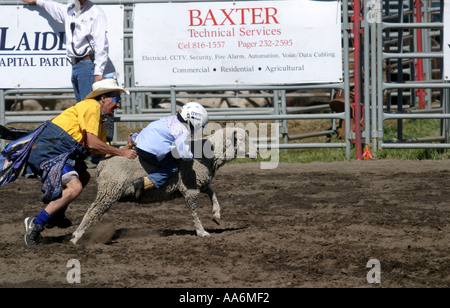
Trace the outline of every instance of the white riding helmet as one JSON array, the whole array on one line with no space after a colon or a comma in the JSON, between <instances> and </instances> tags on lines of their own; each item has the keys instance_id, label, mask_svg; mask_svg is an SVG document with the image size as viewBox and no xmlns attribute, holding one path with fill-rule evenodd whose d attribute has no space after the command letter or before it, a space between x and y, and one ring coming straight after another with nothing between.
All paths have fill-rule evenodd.
<instances>
[{"instance_id":1,"label":"white riding helmet","mask_svg":"<svg viewBox=\"0 0 450 308\"><path fill-rule=\"evenodd\" d=\"M193 128L194 132L206 126L209 120L208 114L206 110L203 106L196 102L189 102L182 107L180 111L181 117Z\"/></svg>"}]
</instances>

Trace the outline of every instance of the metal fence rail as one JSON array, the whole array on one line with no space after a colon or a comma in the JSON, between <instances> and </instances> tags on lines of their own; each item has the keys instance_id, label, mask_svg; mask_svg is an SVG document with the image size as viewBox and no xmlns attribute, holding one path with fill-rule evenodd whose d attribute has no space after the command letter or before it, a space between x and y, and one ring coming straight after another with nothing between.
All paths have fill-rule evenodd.
<instances>
[{"instance_id":1,"label":"metal fence rail","mask_svg":"<svg viewBox=\"0 0 450 308\"><path fill-rule=\"evenodd\" d=\"M383 11L388 12L395 4L397 23L389 22L389 16L384 16L383 22L370 25L372 35L376 32L372 39L372 44L376 43L377 82L376 87L376 107L377 111L372 113L374 128L377 124L377 129L372 129L372 145L375 151L379 149L401 149L434 148L446 149L450 147L448 132L444 128L450 117L448 95L440 95L440 108L432 107L430 89L448 89L450 85L441 79L431 79L431 65L417 66L425 59L443 59L442 45L437 47L438 51L432 51L430 40L430 31L443 29L443 22L428 22L427 12L443 12L443 1L415 1L392 0L383 2ZM443 126L442 130L443 136L402 139L402 121L407 119L442 119ZM394 140L384 140L384 120L398 120L398 138ZM391 60L397 60L397 81L384 80L382 67ZM395 91L400 98L394 111L384 103L386 96L385 91ZM406 111L401 100L403 90L410 90L410 110L415 110L423 108L429 111L428 113ZM396 50L391 51L383 44L393 31L398 43ZM428 94L426 95L427 103L421 106L417 104L418 98L414 90L421 91L429 88ZM413 14L406 17L403 11L406 7L417 16L424 12L425 17L420 20L412 20ZM405 49L403 34L403 30L413 34L409 39L413 39L413 44L409 44ZM411 80L404 80L405 71L409 74ZM430 10L431 5L439 5L438 9ZM436 70L442 74L442 66ZM422 73L427 77L422 79ZM425 98L422 92L421 100ZM406 64L405 59L411 60ZM375 101L374 96L371 103ZM425 72L420 71L425 68ZM431 143L437 141L441 143ZM426 35L417 35L422 33Z\"/></svg>"},{"instance_id":2,"label":"metal fence rail","mask_svg":"<svg viewBox=\"0 0 450 308\"><path fill-rule=\"evenodd\" d=\"M442 72L443 11L443 0L364 0L358 1L339 0L342 6L343 83L272 86L205 87L134 87L133 30L133 11L135 3L164 3L170 1L140 0L96 0L98 4L119 4L124 6L124 48L125 84L132 94L124 98L121 111L116 112L116 120L122 122L139 123L152 121L162 116L176 113L177 99L199 97L232 98L233 94L223 93L227 91L259 91L259 94L245 94L240 97L267 97L273 102L273 106L257 108L210 109L211 121L265 121L278 123L280 130L281 148L289 149L300 148L344 148L346 160L350 160L353 144L361 149L356 140L359 135L365 145L371 145L375 155L379 149L435 148L450 149L450 120L449 83L443 80ZM6 110L6 101L44 98L49 99L72 99L72 89L0 89L0 124L29 123L42 122L56 115L59 111L15 112ZM335 121L345 120L345 141L335 143L300 143L295 140L330 134L330 130L295 135L289 134L288 122L311 119L326 119L331 121L334 127ZM302 107L289 107L286 103L287 98L302 94L289 92L301 90L318 90L324 90L331 96L337 90L343 90L345 95L345 112L332 114L326 105ZM434 137L415 137L403 138L403 121L412 119L441 119L441 135ZM385 122L389 120L397 120L397 139L385 141ZM156 99L164 99L170 102L170 109L154 109L150 102ZM19 2L0 0L0 5L23 5ZM201 0L193 1L179 0L175 2L216 2L211 0ZM350 101L350 89L356 92L354 103ZM124 143L115 136L113 144L119 145ZM356 117L356 126L350 127L350 119ZM349 54L359 55L354 60ZM434 96L439 105L433 104ZM361 13L354 14L355 8ZM359 33L363 39L359 43Z\"/></svg>"},{"instance_id":3,"label":"metal fence rail","mask_svg":"<svg viewBox=\"0 0 450 308\"><path fill-rule=\"evenodd\" d=\"M124 48L125 86L130 90L131 95L123 98L122 111L116 114L116 121L136 123L152 121L165 114L174 114L176 110L176 102L178 98L187 96L199 92L219 97L223 91L266 91L273 101L273 106L268 109L255 108L251 111L244 108L229 110L211 110L211 121L274 121L280 125L280 137L283 141L278 147L287 149L310 148L344 148L347 161L351 158L352 140L356 137L350 126L351 111L349 91L354 82L349 79L355 74L349 65L353 60L348 57L353 48L351 42L354 36L353 30L354 24L350 21L353 16L353 7L348 0L340 0L342 7L342 22L343 64L344 74L342 83L275 86L206 87L151 87L147 88L139 87L134 87L133 61L133 13L134 5L138 3L163 3L172 1L138 0L97 0L96 4L115 4L124 6ZM19 123L36 123L44 121L58 114L50 111L14 113L6 110L6 101L14 100L37 99L47 94L53 94L48 99L67 99L71 98L72 89L0 89L0 125ZM327 134L331 131L316 132L300 135L289 135L288 126L288 121L301 120L309 120L311 119L326 119L331 121L333 126L336 120L345 120L345 141L335 143L307 143L291 142L300 139ZM287 98L297 94L287 92L298 90L313 90L320 89L327 90L330 96L337 90L343 90L345 95L345 113L333 113L325 106L316 106L293 109L286 105ZM149 107L148 101L162 96L170 100L170 109L163 111ZM20 6L22 2L0 0L0 6L7 5ZM175 2L216 2L211 0L201 0L193 1L179 0ZM117 140L117 134L115 134L113 144L120 145L124 140ZM370 130L370 124L367 117L366 128ZM6 142L2 141L0 146L4 147ZM65 4L65 0L55 0ZM364 136L368 136L367 132L362 132Z\"/></svg>"}]
</instances>

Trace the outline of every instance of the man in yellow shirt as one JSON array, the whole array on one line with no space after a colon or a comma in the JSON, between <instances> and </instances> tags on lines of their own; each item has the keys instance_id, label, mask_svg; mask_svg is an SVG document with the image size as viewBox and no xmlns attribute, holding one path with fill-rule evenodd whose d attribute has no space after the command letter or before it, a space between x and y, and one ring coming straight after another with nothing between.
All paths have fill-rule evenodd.
<instances>
[{"instance_id":1,"label":"man in yellow shirt","mask_svg":"<svg viewBox=\"0 0 450 308\"><path fill-rule=\"evenodd\" d=\"M40 177L43 184L43 202L48 205L35 217L26 217L25 222L26 233L25 240L26 246L34 246L39 243L41 237L40 233L47 227L57 226L62 227L67 227L72 224L65 216L65 212L68 206L81 192L90 179L84 159L93 154L112 155L124 156L129 159L134 159L138 156L132 148L130 140L124 148L117 148L106 144L106 132L103 124L105 115L112 115L120 105L120 93L129 93L129 91L119 86L114 79L104 79L93 84L91 93L82 101L64 111L52 120L44 123L44 127L37 137L32 146L27 162L27 166L32 172Z\"/></svg>"}]
</instances>

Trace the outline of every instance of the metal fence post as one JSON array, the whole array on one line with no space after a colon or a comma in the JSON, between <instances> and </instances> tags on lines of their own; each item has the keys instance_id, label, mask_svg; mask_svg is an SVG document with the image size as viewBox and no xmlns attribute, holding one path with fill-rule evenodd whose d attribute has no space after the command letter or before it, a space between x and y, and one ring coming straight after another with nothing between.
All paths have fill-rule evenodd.
<instances>
[{"instance_id":1,"label":"metal fence post","mask_svg":"<svg viewBox=\"0 0 450 308\"><path fill-rule=\"evenodd\" d=\"M176 95L175 86L171 86L170 89L170 93L171 109L171 113L172 115L176 114Z\"/></svg>"},{"instance_id":2,"label":"metal fence post","mask_svg":"<svg viewBox=\"0 0 450 308\"><path fill-rule=\"evenodd\" d=\"M377 23L376 26L376 60L377 64L376 68L377 76L376 82L377 86L377 123L378 121L376 139L377 137L377 148L381 149L384 137L383 120L383 101L384 97L382 83L383 85L383 59L382 54L383 50L382 31L383 33L382 27L382 23Z\"/></svg>"},{"instance_id":3,"label":"metal fence post","mask_svg":"<svg viewBox=\"0 0 450 308\"><path fill-rule=\"evenodd\" d=\"M378 147L377 146L377 85L377 67L378 69L377 60L377 32L377 24L381 18L381 10L380 12L377 7L375 12L371 12L375 14L375 20L369 23L370 37L370 98L370 114L371 122L370 139L371 137L370 143L372 147L372 151L376 156ZM369 30L365 33L369 36Z\"/></svg>"},{"instance_id":4,"label":"metal fence post","mask_svg":"<svg viewBox=\"0 0 450 308\"><path fill-rule=\"evenodd\" d=\"M286 94L286 90L281 90L279 93L281 97L281 114L283 115L287 115ZM287 144L288 142L288 125L287 120L283 120L282 123L283 128L282 132L283 138L284 143Z\"/></svg>"},{"instance_id":5,"label":"metal fence post","mask_svg":"<svg viewBox=\"0 0 450 308\"><path fill-rule=\"evenodd\" d=\"M348 21L348 0L343 0L343 44L344 70L344 89L345 111L345 140L345 157L347 161L350 161L351 155L351 136L350 113L351 113L350 106L350 92L349 61L349 36L348 30L350 30L350 25Z\"/></svg>"},{"instance_id":6,"label":"metal fence post","mask_svg":"<svg viewBox=\"0 0 450 308\"><path fill-rule=\"evenodd\" d=\"M355 141L356 159L361 161L362 157L362 150L361 127L361 114L362 108L361 89L361 42L360 38L361 32L361 13L360 0L354 1L353 11L354 11L352 20L353 20L354 51L354 109L355 131Z\"/></svg>"}]
</instances>

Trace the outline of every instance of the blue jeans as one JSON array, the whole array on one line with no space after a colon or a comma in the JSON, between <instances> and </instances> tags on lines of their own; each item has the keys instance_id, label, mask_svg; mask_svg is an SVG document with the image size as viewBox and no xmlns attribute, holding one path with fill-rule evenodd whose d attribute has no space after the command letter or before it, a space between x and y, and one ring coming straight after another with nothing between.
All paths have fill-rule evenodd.
<instances>
[{"instance_id":1,"label":"blue jeans","mask_svg":"<svg viewBox=\"0 0 450 308\"><path fill-rule=\"evenodd\" d=\"M31 171L37 175L41 175L42 171L40 167L42 163L59 155L67 152L76 146L78 147L77 151L72 153L66 163L74 168L80 175L87 170L84 160L88 157L89 152L71 136L65 131L58 126L49 121L48 120L47 125L35 141L28 158L28 167L30 167Z\"/></svg>"},{"instance_id":2,"label":"blue jeans","mask_svg":"<svg viewBox=\"0 0 450 308\"><path fill-rule=\"evenodd\" d=\"M62 177L64 172L68 172L73 170L77 171L79 175L86 172L87 168L84 159L88 156L89 152L69 134L58 126L47 120L46 126L39 135L34 142L27 161L27 168L31 169L35 174L40 176L42 184L41 192L43 192L42 201L47 204L61 196L63 189ZM64 164L68 164L71 168L64 168Z\"/></svg>"},{"instance_id":3,"label":"blue jeans","mask_svg":"<svg viewBox=\"0 0 450 308\"><path fill-rule=\"evenodd\" d=\"M149 174L148 177L152 182L156 188L159 188L165 184L169 178L178 172L178 168L173 158L169 152L160 162L158 160L155 154L149 153L138 148L136 148L137 153L139 157L147 162L152 165L157 167L156 171Z\"/></svg>"},{"instance_id":4,"label":"blue jeans","mask_svg":"<svg viewBox=\"0 0 450 308\"><path fill-rule=\"evenodd\" d=\"M80 101L84 100L87 95L92 92L92 85L94 82L94 65L91 59L85 59L87 60L82 60L76 64L72 68L72 74L71 79L76 98L76 102L80 102Z\"/></svg>"}]
</instances>

